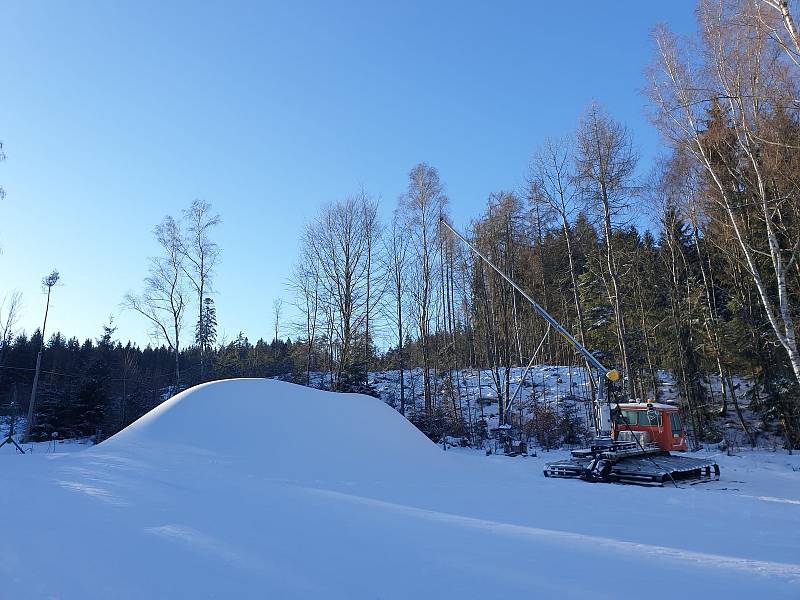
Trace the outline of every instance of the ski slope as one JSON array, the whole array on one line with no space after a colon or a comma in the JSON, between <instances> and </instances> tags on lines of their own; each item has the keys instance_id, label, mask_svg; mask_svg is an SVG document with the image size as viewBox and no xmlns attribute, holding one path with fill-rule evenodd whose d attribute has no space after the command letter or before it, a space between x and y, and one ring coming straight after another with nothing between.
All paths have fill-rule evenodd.
<instances>
[{"instance_id":1,"label":"ski slope","mask_svg":"<svg viewBox=\"0 0 800 600\"><path fill-rule=\"evenodd\" d=\"M758 453L737 457L721 456L722 481L677 489L605 485L543 478L540 467L559 453L531 458L488 457L465 451L442 451L387 405L371 397L324 392L277 381L231 380L202 385L175 396L109 440L82 452L20 455L0 450L2 544L0 548L0 598L502 598L673 598L687 594L729 598L799 598L800 590L800 459L783 454Z\"/></svg>"}]
</instances>

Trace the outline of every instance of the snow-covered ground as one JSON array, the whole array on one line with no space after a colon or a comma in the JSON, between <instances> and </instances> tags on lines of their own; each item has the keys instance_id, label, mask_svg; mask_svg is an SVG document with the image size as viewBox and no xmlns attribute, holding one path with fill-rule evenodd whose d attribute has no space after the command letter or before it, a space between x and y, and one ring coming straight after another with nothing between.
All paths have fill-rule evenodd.
<instances>
[{"instance_id":1,"label":"snow-covered ground","mask_svg":"<svg viewBox=\"0 0 800 600\"><path fill-rule=\"evenodd\" d=\"M0 494L0 598L8 598L566 598L670 598L695 595L710 598L799 598L800 590L800 456L764 451L717 457L722 467L721 481L676 489L594 484L542 477L542 465L564 453L541 451L537 457L486 456L473 450L441 450L386 404L370 397L323 392L278 381L236 380L206 384L177 395L111 439L80 452L17 454L8 446L0 449L3 488Z\"/></svg>"}]
</instances>

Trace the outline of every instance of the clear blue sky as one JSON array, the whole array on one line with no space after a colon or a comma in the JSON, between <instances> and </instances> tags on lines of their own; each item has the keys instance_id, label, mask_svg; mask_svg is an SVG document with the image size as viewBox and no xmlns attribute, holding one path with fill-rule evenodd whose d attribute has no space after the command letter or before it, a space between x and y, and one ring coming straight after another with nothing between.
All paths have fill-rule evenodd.
<instances>
[{"instance_id":1,"label":"clear blue sky","mask_svg":"<svg viewBox=\"0 0 800 600\"><path fill-rule=\"evenodd\" d=\"M272 298L287 297L285 285L301 228L323 203L356 192L361 185L381 199L384 215L391 211L413 165L423 160L437 167L449 193L455 222L463 225L480 212L489 192L520 187L532 152L543 137L571 132L584 106L595 97L632 129L646 171L658 149L658 136L646 120L643 69L651 54L649 31L656 22L667 21L679 32L693 32L695 1L453 2L48 2L0 1L0 137L8 157L0 166L0 183L8 194L0 206L0 296L17 288L24 293L24 327L31 333L40 323L44 302L38 281L55 266L62 272L63 285L55 290L48 329L82 337L97 337L109 313L116 316L119 338L148 343L146 322L118 308L124 293L139 290L149 256L156 252L151 229L167 213L176 214L196 197L211 201L224 218L216 236L224 251L216 282L220 329L230 340L241 329L252 339L270 335Z\"/></svg>"}]
</instances>

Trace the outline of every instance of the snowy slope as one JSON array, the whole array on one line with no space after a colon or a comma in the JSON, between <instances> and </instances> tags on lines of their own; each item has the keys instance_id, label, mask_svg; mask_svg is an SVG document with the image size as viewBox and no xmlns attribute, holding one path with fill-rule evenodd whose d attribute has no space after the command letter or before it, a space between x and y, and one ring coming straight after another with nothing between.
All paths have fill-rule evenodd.
<instances>
[{"instance_id":1,"label":"snowy slope","mask_svg":"<svg viewBox=\"0 0 800 600\"><path fill-rule=\"evenodd\" d=\"M528 369L512 367L509 374L510 390L514 398L513 410L516 414L521 408L527 418L533 418L532 409L534 405L545 407L556 414L571 411L572 418L582 419L587 433L591 433L590 409L587 404L591 395L590 386L584 369L578 366L538 364ZM484 417L490 430L498 425L498 409L496 385L490 369L463 369L444 373L453 378L453 385L457 388L461 402L460 409L466 422ZM773 449L782 446L784 441L774 423L765 425L763 416L750 410L748 395L754 384L750 379L734 375L733 382L743 415L751 431L756 433L757 447ZM369 372L369 382L384 401L399 409L400 385L400 373L396 369ZM404 384L406 400L406 415L410 418L424 410L424 400L421 368L404 370ZM728 417L719 417L716 424L725 445L734 448L749 446L749 442L729 398ZM659 370L657 374L659 384L658 402L680 404L679 385L669 371ZM721 382L719 376L708 373L702 380L709 397L709 412L718 412L722 404ZM325 373L313 373L312 380L313 387L326 387L329 379ZM433 376L437 386L442 385L442 373ZM558 436L554 436L549 442L558 445ZM500 379L504 379L505 371L500 368ZM691 422L685 422L685 427L690 428ZM644 399L652 402L652 396Z\"/></svg>"},{"instance_id":2,"label":"snowy slope","mask_svg":"<svg viewBox=\"0 0 800 600\"><path fill-rule=\"evenodd\" d=\"M382 401L362 396L326 393L277 381L237 380L206 384L179 394L106 442L80 453L25 455L0 452L4 485L0 505L5 544L0 545L0 598L486 598L507 597L618 598L633 595L654 599L690 594L730 598L799 598L800 586L800 461L791 456L764 453L722 458L723 482L680 489L655 489L552 480L540 475L543 462L559 454L516 460L439 449Z\"/></svg>"}]
</instances>

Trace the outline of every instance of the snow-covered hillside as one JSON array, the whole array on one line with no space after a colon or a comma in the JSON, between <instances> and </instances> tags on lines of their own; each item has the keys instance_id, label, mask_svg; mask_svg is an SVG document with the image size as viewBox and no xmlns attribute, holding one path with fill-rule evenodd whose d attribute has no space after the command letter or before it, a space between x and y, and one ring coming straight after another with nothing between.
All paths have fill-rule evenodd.
<instances>
[{"instance_id":1,"label":"snow-covered hillside","mask_svg":"<svg viewBox=\"0 0 800 600\"><path fill-rule=\"evenodd\" d=\"M593 434L590 404L591 392L584 368L578 366L538 364L528 369L513 366L508 373L509 388L515 420L521 411L525 421L541 419L543 408L558 420L562 415L582 425L582 430L588 437ZM485 421L489 430L498 426L497 384L491 369L464 369L435 374L436 387L440 390L444 388L443 377L451 378L454 397L452 411L458 411L463 422L471 425L480 419ZM736 376L733 381L745 421L755 436L756 446L763 448L775 448L784 445L783 437L762 421L764 417L750 410L746 399L753 383L744 377ZM400 386L400 375L398 370L370 371L369 383L383 400L399 410ZM421 368L404 370L404 384L406 403L405 415L411 419L424 413L424 403ZM725 447L736 448L750 446L732 405L727 416L716 418L717 435ZM671 373L658 370L658 402L680 404L680 390ZM722 404L721 384L718 376L710 374L705 376L703 383L709 396L707 410L718 415ZM311 383L316 387L325 387L328 383L324 373L315 373ZM558 445L564 438L554 433L549 440L550 445ZM496 375L502 383L505 377L505 370L501 368ZM526 438L524 432L516 431L519 440ZM684 425L691 432L691 421L687 419ZM587 443L584 439L577 442L581 445ZM638 399L652 401L653 397Z\"/></svg>"},{"instance_id":2,"label":"snow-covered hillside","mask_svg":"<svg viewBox=\"0 0 800 600\"><path fill-rule=\"evenodd\" d=\"M797 456L765 452L721 458L722 480L712 484L657 489L546 479L541 473L543 463L562 454L542 452L537 458L486 457L472 451L442 451L383 401L363 396L323 392L278 381L236 380L205 384L177 395L111 439L87 450L65 454L18 455L4 447L0 453L3 488L0 501L4 542L0 548L0 598L492 598L511 597L612 598L639 595L652 599L686 594L730 598L800 598L800 461Z\"/></svg>"}]
</instances>

